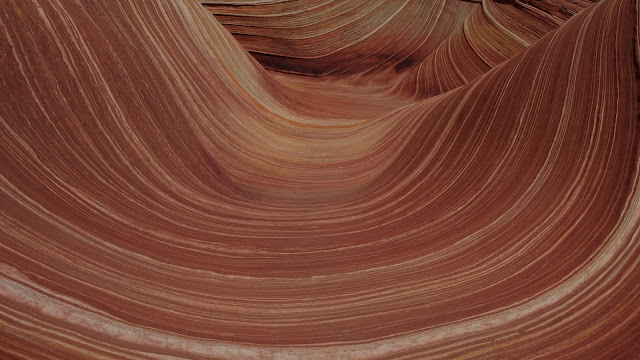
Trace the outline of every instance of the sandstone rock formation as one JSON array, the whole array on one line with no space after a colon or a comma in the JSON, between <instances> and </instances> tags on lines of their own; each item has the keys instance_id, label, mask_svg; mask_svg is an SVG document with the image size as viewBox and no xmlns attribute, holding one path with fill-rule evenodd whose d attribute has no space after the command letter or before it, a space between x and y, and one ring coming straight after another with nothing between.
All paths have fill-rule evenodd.
<instances>
[{"instance_id":1,"label":"sandstone rock formation","mask_svg":"<svg viewBox=\"0 0 640 360\"><path fill-rule=\"evenodd\" d=\"M0 9L0 272L0 354L7 358L266 359L450 359L457 358L634 359L640 356L640 102L640 33L638 0L566 1L330 1L293 0L145 1L7 0Z\"/></svg>"}]
</instances>

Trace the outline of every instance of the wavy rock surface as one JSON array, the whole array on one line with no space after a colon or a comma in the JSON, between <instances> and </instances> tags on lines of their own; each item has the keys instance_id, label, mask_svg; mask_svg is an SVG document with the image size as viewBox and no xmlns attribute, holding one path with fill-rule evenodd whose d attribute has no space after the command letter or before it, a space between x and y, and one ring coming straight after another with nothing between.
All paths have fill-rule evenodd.
<instances>
[{"instance_id":1,"label":"wavy rock surface","mask_svg":"<svg viewBox=\"0 0 640 360\"><path fill-rule=\"evenodd\" d=\"M199 2L118 0L113 2L10 0L0 9L0 135L0 351L8 358L379 359L525 358L634 359L640 354L640 274L639 114L640 58L638 1L603 0L597 4L522 2L540 11L533 15L503 3L413 2L316 2L318 9L308 10L309 1L252 1L250 7L281 19L260 30L260 40L235 39ZM476 73L432 91L388 91L415 72L430 82L426 67L438 68L439 51L464 41L478 45L473 52L446 50L453 61L442 65L442 73L467 60ZM361 62L318 33L335 31L338 23L369 37L355 40L353 47L372 55ZM230 4L211 8L230 12L224 24L237 33L259 20L233 15L246 7ZM277 23L287 20L286 32L308 39L282 49L275 45ZM316 78L268 72L259 64L292 72L334 74ZM257 53L271 49L278 58L251 56L240 44ZM384 81L342 82L345 74ZM398 74L398 65L408 58L417 65ZM370 5L369 22L353 20ZM391 49L402 57L377 56Z\"/></svg>"},{"instance_id":2,"label":"wavy rock surface","mask_svg":"<svg viewBox=\"0 0 640 360\"><path fill-rule=\"evenodd\" d=\"M568 18L592 4L588 1L575 3L565 2L550 3L536 0L527 2L516 1L510 2L499 2L492 0L482 0L482 6L477 8L453 34L418 65L400 76L395 82L394 91L422 98L426 98L446 92L466 84L524 50L552 30L563 24Z\"/></svg>"},{"instance_id":3,"label":"wavy rock surface","mask_svg":"<svg viewBox=\"0 0 640 360\"><path fill-rule=\"evenodd\" d=\"M200 0L203 4L238 40L248 50L266 67L296 73L309 75L378 73L396 69L405 69L421 61L454 31L478 4L459 0L401 0L397 1L371 0L358 0L342 1L330 0L258 1L254 2L240 0L220 1Z\"/></svg>"}]
</instances>

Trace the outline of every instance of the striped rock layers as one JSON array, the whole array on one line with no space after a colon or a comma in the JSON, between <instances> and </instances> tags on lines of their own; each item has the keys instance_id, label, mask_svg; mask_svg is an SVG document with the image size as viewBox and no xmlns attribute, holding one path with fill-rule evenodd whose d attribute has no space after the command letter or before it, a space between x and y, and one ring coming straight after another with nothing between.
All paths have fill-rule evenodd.
<instances>
[{"instance_id":1,"label":"striped rock layers","mask_svg":"<svg viewBox=\"0 0 640 360\"><path fill-rule=\"evenodd\" d=\"M235 35L239 42L267 67L290 72L312 75L374 73L390 68L405 69L420 61L461 24L469 13L478 4L456 0L435 0L431 1L413 0L356 0L344 1L328 0L260 1L256 2L239 0L223 1L200 1L228 29Z\"/></svg>"},{"instance_id":2,"label":"striped rock layers","mask_svg":"<svg viewBox=\"0 0 640 360\"><path fill-rule=\"evenodd\" d=\"M640 247L639 140L640 57L638 1L604 0L598 3L533 1L468 3L407 1L367 2L252 1L244 5L216 3L206 8L196 1L142 1L8 0L0 10L0 319L0 353L8 358L373 359L531 358L634 359L640 354ZM442 75L466 64L459 78L435 88L429 68ZM255 17L282 17L249 35ZM322 36L346 28L354 31L335 44ZM318 78L273 73L262 66L291 72L326 75ZM230 30L238 35L239 42L212 15L212 8ZM287 47L276 46L283 32L290 35ZM233 12L247 7L257 10L244 17ZM353 53L367 54L361 62L353 60Z\"/></svg>"},{"instance_id":3,"label":"striped rock layers","mask_svg":"<svg viewBox=\"0 0 640 360\"><path fill-rule=\"evenodd\" d=\"M465 84L485 73L510 58L518 54L552 30L564 23L570 16L592 4L588 1L575 3L557 3L550 9L547 3L539 1L521 2L500 2L492 0L484 0L455 32L417 66L404 73L395 81L394 90L421 98L425 98L443 93Z\"/></svg>"}]
</instances>

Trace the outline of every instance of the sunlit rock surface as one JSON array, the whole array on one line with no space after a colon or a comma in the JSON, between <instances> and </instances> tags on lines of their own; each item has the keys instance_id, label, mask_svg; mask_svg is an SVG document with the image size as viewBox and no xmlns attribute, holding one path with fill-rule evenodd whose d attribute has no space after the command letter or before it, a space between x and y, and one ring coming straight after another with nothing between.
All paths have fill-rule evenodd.
<instances>
[{"instance_id":1,"label":"sunlit rock surface","mask_svg":"<svg viewBox=\"0 0 640 360\"><path fill-rule=\"evenodd\" d=\"M0 350L2 358L269 359L636 359L640 354L640 198L639 189L640 65L638 2L634 0L570 1L310 1L7 0L0 9Z\"/></svg>"}]
</instances>

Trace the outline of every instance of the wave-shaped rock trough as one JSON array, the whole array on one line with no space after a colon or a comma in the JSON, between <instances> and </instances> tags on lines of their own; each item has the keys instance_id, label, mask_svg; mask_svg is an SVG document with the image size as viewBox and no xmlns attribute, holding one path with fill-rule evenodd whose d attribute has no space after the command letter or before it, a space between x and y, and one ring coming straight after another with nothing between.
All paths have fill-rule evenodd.
<instances>
[{"instance_id":1,"label":"wave-shaped rock trough","mask_svg":"<svg viewBox=\"0 0 640 360\"><path fill-rule=\"evenodd\" d=\"M0 10L0 353L9 358L423 359L477 358L636 359L640 354L640 196L638 189L640 56L638 2L633 0L571 1L329 1L137 1L7 0Z\"/></svg>"}]
</instances>

